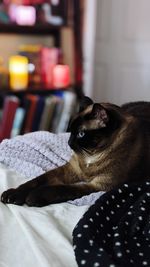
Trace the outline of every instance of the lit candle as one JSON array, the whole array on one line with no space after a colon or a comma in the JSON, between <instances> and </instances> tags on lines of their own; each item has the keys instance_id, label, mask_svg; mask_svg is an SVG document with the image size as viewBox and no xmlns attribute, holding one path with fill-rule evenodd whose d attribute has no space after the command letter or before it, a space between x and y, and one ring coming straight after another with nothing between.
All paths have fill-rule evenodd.
<instances>
[{"instance_id":1,"label":"lit candle","mask_svg":"<svg viewBox=\"0 0 150 267\"><path fill-rule=\"evenodd\" d=\"M26 57L18 55L14 55L16 56L11 56L9 60L9 65L10 83L10 87L14 90L26 89L26 88L28 85L28 59Z\"/></svg>"},{"instance_id":2,"label":"lit candle","mask_svg":"<svg viewBox=\"0 0 150 267\"><path fill-rule=\"evenodd\" d=\"M68 65L56 65L53 69L53 84L54 88L64 88L70 85L70 70Z\"/></svg>"},{"instance_id":3,"label":"lit candle","mask_svg":"<svg viewBox=\"0 0 150 267\"><path fill-rule=\"evenodd\" d=\"M20 25L34 25L36 21L36 12L35 7L31 6L27 6L19 5L16 8L16 23Z\"/></svg>"}]
</instances>

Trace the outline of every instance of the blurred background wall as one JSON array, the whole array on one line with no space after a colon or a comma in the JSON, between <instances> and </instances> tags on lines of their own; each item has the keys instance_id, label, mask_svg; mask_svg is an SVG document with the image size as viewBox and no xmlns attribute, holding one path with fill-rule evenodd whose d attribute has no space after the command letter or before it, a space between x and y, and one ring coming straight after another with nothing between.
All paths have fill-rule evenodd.
<instances>
[{"instance_id":1,"label":"blurred background wall","mask_svg":"<svg viewBox=\"0 0 150 267\"><path fill-rule=\"evenodd\" d=\"M84 88L86 94L93 97L97 101L109 101L117 104L121 104L125 102L139 100L150 100L150 0L87 0L86 5L86 9L84 37Z\"/></svg>"}]
</instances>

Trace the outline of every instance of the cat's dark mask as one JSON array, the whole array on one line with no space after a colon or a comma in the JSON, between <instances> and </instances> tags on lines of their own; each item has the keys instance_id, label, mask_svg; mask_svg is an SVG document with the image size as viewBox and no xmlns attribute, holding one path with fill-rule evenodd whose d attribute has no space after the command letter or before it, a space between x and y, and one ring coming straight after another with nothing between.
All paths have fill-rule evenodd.
<instances>
[{"instance_id":1,"label":"cat's dark mask","mask_svg":"<svg viewBox=\"0 0 150 267\"><path fill-rule=\"evenodd\" d=\"M82 150L86 151L90 153L95 152L96 149L101 149L105 147L110 143L112 135L121 124L122 118L119 107L115 105L103 103L102 104L98 103L94 103L89 97L84 97L80 104L79 113L75 117L71 123L70 127L71 135L68 143L73 150L77 152L81 152Z\"/></svg>"}]
</instances>

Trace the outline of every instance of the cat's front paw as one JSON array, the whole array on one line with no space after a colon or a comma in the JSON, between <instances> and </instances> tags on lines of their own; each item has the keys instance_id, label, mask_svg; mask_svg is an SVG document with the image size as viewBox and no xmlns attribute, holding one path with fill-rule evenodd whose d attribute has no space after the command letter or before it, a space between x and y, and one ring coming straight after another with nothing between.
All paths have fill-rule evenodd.
<instances>
[{"instance_id":1,"label":"cat's front paw","mask_svg":"<svg viewBox=\"0 0 150 267\"><path fill-rule=\"evenodd\" d=\"M3 192L1 196L1 200L4 204L8 204L23 205L25 203L26 193L26 192L21 191L17 189L10 189L8 190Z\"/></svg>"},{"instance_id":2,"label":"cat's front paw","mask_svg":"<svg viewBox=\"0 0 150 267\"><path fill-rule=\"evenodd\" d=\"M28 206L33 207L31 206L37 207L41 207L45 206L49 204L42 194L37 194L39 193L33 191L26 197L25 202Z\"/></svg>"}]
</instances>

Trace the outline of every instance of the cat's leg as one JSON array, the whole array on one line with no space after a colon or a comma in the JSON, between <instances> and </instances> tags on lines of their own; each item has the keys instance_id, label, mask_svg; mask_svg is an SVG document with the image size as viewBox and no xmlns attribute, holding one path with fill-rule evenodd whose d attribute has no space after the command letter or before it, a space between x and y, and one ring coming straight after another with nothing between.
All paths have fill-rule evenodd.
<instances>
[{"instance_id":1,"label":"cat's leg","mask_svg":"<svg viewBox=\"0 0 150 267\"><path fill-rule=\"evenodd\" d=\"M45 206L51 204L59 203L64 202L68 200L73 200L77 198L84 196L82 195L87 195L93 192L95 192L97 191L95 187L93 187L90 183L88 184L84 184L64 185L46 186L42 186L32 191L27 197L25 201L25 203L29 206L33 206L40 207Z\"/></svg>"},{"instance_id":2,"label":"cat's leg","mask_svg":"<svg viewBox=\"0 0 150 267\"><path fill-rule=\"evenodd\" d=\"M57 185L62 184L67 182L69 183L73 183L78 179L72 169L70 167L68 162L67 164L63 166L56 169L50 171L44 174L25 183L21 185L15 189L9 189L6 191L2 193L1 200L4 204L9 203L19 205L23 205L25 202L25 200L30 193L34 190L42 186L46 186Z\"/></svg>"},{"instance_id":3,"label":"cat's leg","mask_svg":"<svg viewBox=\"0 0 150 267\"><path fill-rule=\"evenodd\" d=\"M43 184L43 185L46 184L47 178L43 176L40 176L27 182L14 189L15 188L11 188L6 191L3 192L1 196L1 200L4 204L9 203L19 205L23 205L28 194L33 190L39 186Z\"/></svg>"}]
</instances>

